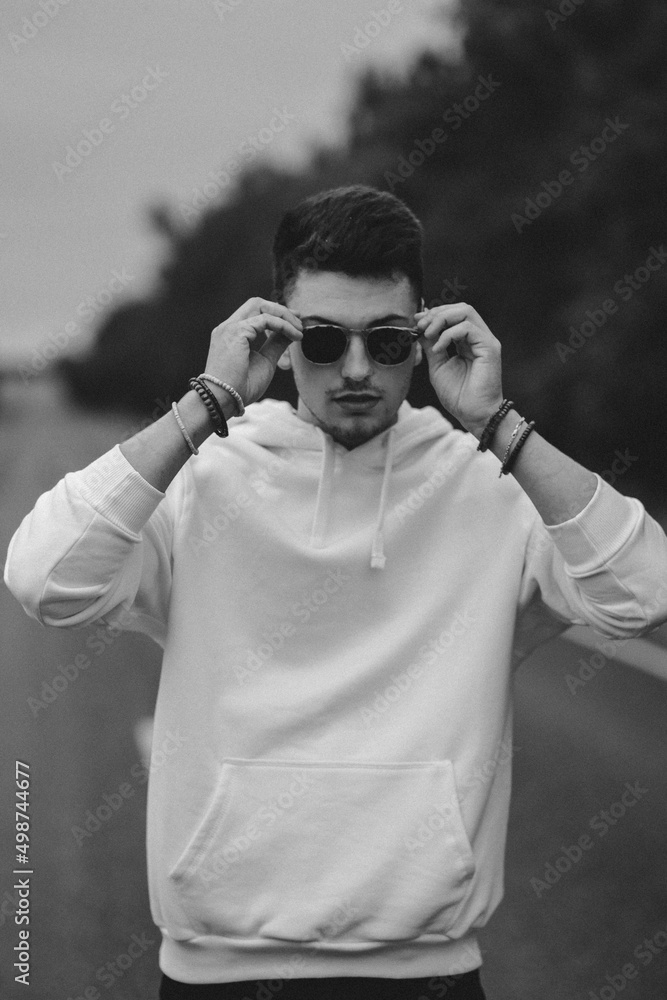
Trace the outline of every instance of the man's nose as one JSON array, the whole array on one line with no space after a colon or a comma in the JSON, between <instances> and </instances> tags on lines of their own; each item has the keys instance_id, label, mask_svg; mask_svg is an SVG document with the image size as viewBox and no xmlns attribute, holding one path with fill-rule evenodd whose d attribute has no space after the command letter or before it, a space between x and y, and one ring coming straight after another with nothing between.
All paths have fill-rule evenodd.
<instances>
[{"instance_id":1,"label":"man's nose","mask_svg":"<svg viewBox=\"0 0 667 1000\"><path fill-rule=\"evenodd\" d=\"M341 375L352 380L360 380L372 372L372 364L366 350L364 338L361 334L352 334L349 339L343 361Z\"/></svg>"}]
</instances>

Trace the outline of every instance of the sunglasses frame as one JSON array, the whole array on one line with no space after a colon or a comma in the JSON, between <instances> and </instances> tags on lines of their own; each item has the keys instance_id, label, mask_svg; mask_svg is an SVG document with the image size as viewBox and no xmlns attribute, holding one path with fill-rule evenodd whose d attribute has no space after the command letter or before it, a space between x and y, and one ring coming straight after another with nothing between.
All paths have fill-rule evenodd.
<instances>
[{"instance_id":1,"label":"sunglasses frame","mask_svg":"<svg viewBox=\"0 0 667 1000\"><path fill-rule=\"evenodd\" d=\"M410 327L398 327L387 324L377 327L361 329L346 328L334 323L318 323L308 327L304 327L304 335L307 331L321 329L335 329L340 331L345 335L347 343L341 354L334 361L322 362L311 361L302 351L304 359L310 364L320 367L336 364L344 356L348 346L351 334L358 333L364 337L364 344L367 354L374 363L386 368L396 367L409 361L409 356L402 361L386 363L379 361L372 357L368 349L367 339L370 334L382 330L391 330L410 334L414 342L421 336L421 332L418 328Z\"/></svg>"}]
</instances>

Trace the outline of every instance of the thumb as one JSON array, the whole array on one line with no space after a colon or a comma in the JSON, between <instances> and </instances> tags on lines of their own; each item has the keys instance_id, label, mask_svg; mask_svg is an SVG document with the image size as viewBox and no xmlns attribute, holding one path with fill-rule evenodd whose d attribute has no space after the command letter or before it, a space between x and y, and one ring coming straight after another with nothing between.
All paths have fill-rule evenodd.
<instances>
[{"instance_id":1,"label":"thumb","mask_svg":"<svg viewBox=\"0 0 667 1000\"><path fill-rule=\"evenodd\" d=\"M257 353L261 354L269 360L274 368L277 364L278 360L284 352L291 342L290 338L278 332L270 331L264 343Z\"/></svg>"}]
</instances>

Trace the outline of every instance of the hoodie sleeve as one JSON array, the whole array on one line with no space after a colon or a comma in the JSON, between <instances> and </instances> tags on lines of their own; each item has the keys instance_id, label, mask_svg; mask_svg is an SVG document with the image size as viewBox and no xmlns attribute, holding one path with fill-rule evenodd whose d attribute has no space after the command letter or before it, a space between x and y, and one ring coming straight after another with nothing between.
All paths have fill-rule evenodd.
<instances>
[{"instance_id":1,"label":"hoodie sleeve","mask_svg":"<svg viewBox=\"0 0 667 1000\"><path fill-rule=\"evenodd\" d=\"M78 628L99 621L125 629L144 632L164 647L171 580L171 554L173 531L173 508L170 495L179 489L175 480L164 494L155 488L132 467L117 445L82 470L66 474L53 489L40 495L32 511L25 516L9 543L4 572L5 583L27 613L43 625Z\"/></svg>"},{"instance_id":2,"label":"hoodie sleeve","mask_svg":"<svg viewBox=\"0 0 667 1000\"><path fill-rule=\"evenodd\" d=\"M640 500L622 495L596 474L597 488L586 507L574 517L560 524L546 526L536 509L526 549L521 585L518 639L523 629L524 656L526 631L534 631L538 643L562 631L571 624L590 625L597 632L609 638L622 639L639 636L652 631L667 621L667 537L661 526L647 513Z\"/></svg>"}]
</instances>

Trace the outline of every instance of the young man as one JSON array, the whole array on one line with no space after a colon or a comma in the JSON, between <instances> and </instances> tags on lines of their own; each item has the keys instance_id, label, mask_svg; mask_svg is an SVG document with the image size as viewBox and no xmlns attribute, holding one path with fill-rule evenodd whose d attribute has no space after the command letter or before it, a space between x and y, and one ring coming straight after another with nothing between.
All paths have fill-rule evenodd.
<instances>
[{"instance_id":1,"label":"young man","mask_svg":"<svg viewBox=\"0 0 667 1000\"><path fill-rule=\"evenodd\" d=\"M212 332L205 374L169 414L44 493L15 533L8 552L4 580L29 614L45 625L75 627L101 621L148 633L165 649L154 723L156 742L177 731L181 747L149 775L148 872L152 917L161 930L161 998L321 997L483 998L476 928L483 927L503 896L503 863L510 790L512 669L536 645L577 622L615 639L643 635L667 621L667 537L642 506L551 446L502 398L501 345L471 305L459 303L422 310L421 225L403 203L387 193L356 185L315 195L285 215L273 244L277 301L252 298ZM413 408L405 401L413 369L425 354L437 399L469 432L459 431L433 407ZM285 402L264 398L277 364L293 370L299 398L297 411Z\"/></svg>"}]
</instances>

